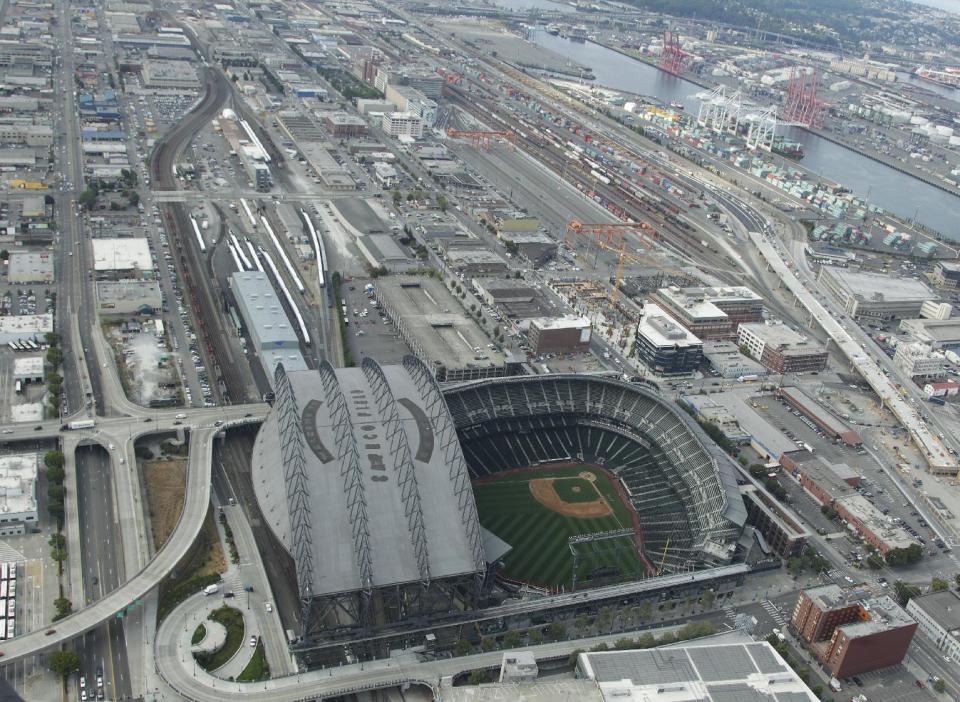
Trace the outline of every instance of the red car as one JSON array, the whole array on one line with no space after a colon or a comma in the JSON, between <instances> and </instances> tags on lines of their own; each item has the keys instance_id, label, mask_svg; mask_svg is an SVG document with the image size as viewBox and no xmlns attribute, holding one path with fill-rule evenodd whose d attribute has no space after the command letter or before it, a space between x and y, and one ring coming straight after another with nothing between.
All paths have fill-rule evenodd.
<instances>
[{"instance_id":1,"label":"red car","mask_svg":"<svg viewBox=\"0 0 960 702\"><path fill-rule=\"evenodd\" d=\"M916 686L919 688L923 689L925 686L925 684L920 680L918 678L915 682Z\"/></svg>"}]
</instances>

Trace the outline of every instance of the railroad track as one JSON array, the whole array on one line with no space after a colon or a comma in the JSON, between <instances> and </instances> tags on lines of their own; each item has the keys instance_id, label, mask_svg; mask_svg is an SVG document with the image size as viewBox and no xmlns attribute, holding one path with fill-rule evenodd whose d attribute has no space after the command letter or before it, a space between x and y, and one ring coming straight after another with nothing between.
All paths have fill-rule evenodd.
<instances>
[{"instance_id":1,"label":"railroad track","mask_svg":"<svg viewBox=\"0 0 960 702\"><path fill-rule=\"evenodd\" d=\"M678 218L679 208L671 201L646 192L642 184L632 181L618 173L606 176L611 182L605 183L597 179L584 164L567 158L559 149L528 133L529 127L499 108L492 99L467 94L455 87L449 86L450 101L475 118L487 123L496 110L495 119L500 125L510 127L516 134L517 145L558 175L580 186L588 195L592 192L611 213L621 219L648 223L656 230L661 243L684 257L709 266L715 274L733 284L740 284L741 280L737 271L718 270L716 257L723 255L714 245L704 246L702 238L688 225ZM650 168L654 178L660 175L660 171ZM635 158L643 160L643 154L631 153Z\"/></svg>"}]
</instances>

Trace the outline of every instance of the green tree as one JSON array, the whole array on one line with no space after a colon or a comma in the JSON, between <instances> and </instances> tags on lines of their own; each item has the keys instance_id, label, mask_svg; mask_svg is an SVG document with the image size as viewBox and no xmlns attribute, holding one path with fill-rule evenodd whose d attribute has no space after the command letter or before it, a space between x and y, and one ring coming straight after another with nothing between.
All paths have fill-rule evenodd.
<instances>
[{"instance_id":1,"label":"green tree","mask_svg":"<svg viewBox=\"0 0 960 702\"><path fill-rule=\"evenodd\" d=\"M63 502L66 492L64 485L55 483L48 485L47 494L50 500Z\"/></svg>"},{"instance_id":2,"label":"green tree","mask_svg":"<svg viewBox=\"0 0 960 702\"><path fill-rule=\"evenodd\" d=\"M442 212L446 212L448 208L449 204L447 198L443 195L438 195L437 200L437 205Z\"/></svg>"},{"instance_id":3,"label":"green tree","mask_svg":"<svg viewBox=\"0 0 960 702\"><path fill-rule=\"evenodd\" d=\"M52 347L48 349L46 356L46 361L55 368L59 368L63 358L62 351L57 347Z\"/></svg>"},{"instance_id":4,"label":"green tree","mask_svg":"<svg viewBox=\"0 0 960 702\"><path fill-rule=\"evenodd\" d=\"M920 588L917 587L905 582L899 580L895 582L894 589L898 603L902 606L906 606L910 599L921 594Z\"/></svg>"},{"instance_id":5,"label":"green tree","mask_svg":"<svg viewBox=\"0 0 960 702\"><path fill-rule=\"evenodd\" d=\"M48 664L51 671L65 678L79 669L79 658L76 652L72 650L54 651L50 656Z\"/></svg>"},{"instance_id":6,"label":"green tree","mask_svg":"<svg viewBox=\"0 0 960 702\"><path fill-rule=\"evenodd\" d=\"M473 670L469 675L467 681L469 685L480 685L486 681L486 675L484 671L480 670Z\"/></svg>"},{"instance_id":7,"label":"green tree","mask_svg":"<svg viewBox=\"0 0 960 702\"><path fill-rule=\"evenodd\" d=\"M62 521L64 517L64 505L62 501L48 501L47 510L50 515L59 521Z\"/></svg>"},{"instance_id":8,"label":"green tree","mask_svg":"<svg viewBox=\"0 0 960 702\"><path fill-rule=\"evenodd\" d=\"M946 684L942 678L937 678L933 684L933 689L938 693L943 693L946 688Z\"/></svg>"},{"instance_id":9,"label":"green tree","mask_svg":"<svg viewBox=\"0 0 960 702\"><path fill-rule=\"evenodd\" d=\"M96 201L98 195L97 190L91 187L87 187L80 195L78 198L78 203L86 209L91 209Z\"/></svg>"},{"instance_id":10,"label":"green tree","mask_svg":"<svg viewBox=\"0 0 960 702\"><path fill-rule=\"evenodd\" d=\"M910 565L919 561L922 557L923 550L919 543L915 543L906 548L891 549L886 556L886 560L889 565L894 566Z\"/></svg>"},{"instance_id":11,"label":"green tree","mask_svg":"<svg viewBox=\"0 0 960 702\"><path fill-rule=\"evenodd\" d=\"M45 334L45 339L46 343L50 346L56 346L59 342L60 338L59 334L53 332L49 332Z\"/></svg>"},{"instance_id":12,"label":"green tree","mask_svg":"<svg viewBox=\"0 0 960 702\"><path fill-rule=\"evenodd\" d=\"M708 591L703 595L702 599L703 609L707 610L712 608L715 601L716 597L713 591Z\"/></svg>"},{"instance_id":13,"label":"green tree","mask_svg":"<svg viewBox=\"0 0 960 702\"><path fill-rule=\"evenodd\" d=\"M877 554L870 554L866 560L869 567L874 570L880 570L883 566L883 559Z\"/></svg>"},{"instance_id":14,"label":"green tree","mask_svg":"<svg viewBox=\"0 0 960 702\"><path fill-rule=\"evenodd\" d=\"M72 604L68 598L61 596L54 600L54 605L56 612L51 621L58 621L73 613Z\"/></svg>"},{"instance_id":15,"label":"green tree","mask_svg":"<svg viewBox=\"0 0 960 702\"><path fill-rule=\"evenodd\" d=\"M455 655L460 656L464 656L469 654L472 650L472 646L468 640L464 638L460 638L457 642L454 647Z\"/></svg>"},{"instance_id":16,"label":"green tree","mask_svg":"<svg viewBox=\"0 0 960 702\"><path fill-rule=\"evenodd\" d=\"M932 592L944 591L949 589L949 583L945 580L937 577L933 577L932 579L930 588Z\"/></svg>"},{"instance_id":17,"label":"green tree","mask_svg":"<svg viewBox=\"0 0 960 702\"><path fill-rule=\"evenodd\" d=\"M602 607L598 614L597 621L597 625L600 630L603 630L609 627L611 622L611 613L609 607Z\"/></svg>"},{"instance_id":18,"label":"green tree","mask_svg":"<svg viewBox=\"0 0 960 702\"><path fill-rule=\"evenodd\" d=\"M540 645L543 641L543 634L541 630L537 628L533 628L528 631L528 637L530 645Z\"/></svg>"},{"instance_id":19,"label":"green tree","mask_svg":"<svg viewBox=\"0 0 960 702\"><path fill-rule=\"evenodd\" d=\"M522 641L520 633L516 631L509 631L504 637L503 642L504 648L516 648L520 646Z\"/></svg>"},{"instance_id":20,"label":"green tree","mask_svg":"<svg viewBox=\"0 0 960 702\"><path fill-rule=\"evenodd\" d=\"M49 483L60 484L64 481L65 476L65 472L64 468L60 466L57 466L52 468L47 468L46 472L47 478Z\"/></svg>"},{"instance_id":21,"label":"green tree","mask_svg":"<svg viewBox=\"0 0 960 702\"><path fill-rule=\"evenodd\" d=\"M560 640L566 635L566 628L562 623L554 622L547 627L546 634L551 640Z\"/></svg>"},{"instance_id":22,"label":"green tree","mask_svg":"<svg viewBox=\"0 0 960 702\"><path fill-rule=\"evenodd\" d=\"M495 647L496 643L494 637L487 636L481 639L481 646L482 650L487 652L492 651Z\"/></svg>"},{"instance_id":23,"label":"green tree","mask_svg":"<svg viewBox=\"0 0 960 702\"><path fill-rule=\"evenodd\" d=\"M65 458L63 452L59 450L49 450L44 455L44 464L48 469L55 468L63 468L65 462Z\"/></svg>"}]
</instances>

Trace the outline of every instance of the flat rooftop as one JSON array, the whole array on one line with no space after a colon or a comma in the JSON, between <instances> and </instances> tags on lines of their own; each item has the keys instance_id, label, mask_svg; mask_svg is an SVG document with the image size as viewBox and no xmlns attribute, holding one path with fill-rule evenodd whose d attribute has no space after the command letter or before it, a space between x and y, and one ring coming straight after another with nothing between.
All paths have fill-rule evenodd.
<instances>
[{"instance_id":1,"label":"flat rooftop","mask_svg":"<svg viewBox=\"0 0 960 702\"><path fill-rule=\"evenodd\" d=\"M917 596L911 599L912 606L919 608L946 630L950 632L955 638L960 637L960 594L949 589Z\"/></svg>"},{"instance_id":2,"label":"flat rooftop","mask_svg":"<svg viewBox=\"0 0 960 702\"><path fill-rule=\"evenodd\" d=\"M771 456L778 457L782 454L796 449L795 443L751 407L748 402L751 395L733 391L727 391L705 395L685 395L681 399L707 416L712 414L723 413L732 417L743 431L757 444L763 447Z\"/></svg>"},{"instance_id":3,"label":"flat rooftop","mask_svg":"<svg viewBox=\"0 0 960 702\"><path fill-rule=\"evenodd\" d=\"M269 345L276 347L287 346L299 349L299 339L267 275L258 271L234 273L230 278L230 285L250 332L258 339L262 347Z\"/></svg>"},{"instance_id":4,"label":"flat rooftop","mask_svg":"<svg viewBox=\"0 0 960 702\"><path fill-rule=\"evenodd\" d=\"M900 277L896 275L863 272L846 268L830 267L827 272L841 288L858 299L866 301L908 302L913 301L920 302L933 299L937 297L925 284L916 279Z\"/></svg>"},{"instance_id":5,"label":"flat rooftop","mask_svg":"<svg viewBox=\"0 0 960 702\"><path fill-rule=\"evenodd\" d=\"M792 349L808 351L818 349L823 349L821 345L813 342L805 336L795 331L783 323L773 324L759 323L742 324L738 327L742 330L746 330L761 338L766 344L779 349Z\"/></svg>"},{"instance_id":6,"label":"flat rooftop","mask_svg":"<svg viewBox=\"0 0 960 702\"><path fill-rule=\"evenodd\" d=\"M702 289L696 288L681 289L674 287L660 288L657 292L658 298L670 303L671 307L680 311L685 316L695 321L714 320L724 320L728 318L727 314L701 293Z\"/></svg>"},{"instance_id":7,"label":"flat rooftop","mask_svg":"<svg viewBox=\"0 0 960 702\"><path fill-rule=\"evenodd\" d=\"M419 356L451 368L505 366L506 358L502 352L488 348L490 340L440 280L424 276L387 276L375 281L375 295L396 324L402 327L420 348Z\"/></svg>"},{"instance_id":8,"label":"flat rooftop","mask_svg":"<svg viewBox=\"0 0 960 702\"><path fill-rule=\"evenodd\" d=\"M36 484L38 472L39 455L35 453L24 453L4 456L0 457L0 514L20 514L33 512L37 511Z\"/></svg>"},{"instance_id":9,"label":"flat rooftop","mask_svg":"<svg viewBox=\"0 0 960 702\"><path fill-rule=\"evenodd\" d=\"M161 291L159 282L154 280L131 280L125 279L116 281L97 281L96 287L97 297L101 303L107 303L133 300L136 301L145 299L159 301L161 297Z\"/></svg>"},{"instance_id":10,"label":"flat rooftop","mask_svg":"<svg viewBox=\"0 0 960 702\"><path fill-rule=\"evenodd\" d=\"M907 548L918 543L903 527L888 521L886 516L866 498L859 494L850 494L836 500L836 503L841 505L862 522L864 526L891 548Z\"/></svg>"},{"instance_id":11,"label":"flat rooftop","mask_svg":"<svg viewBox=\"0 0 960 702\"><path fill-rule=\"evenodd\" d=\"M112 271L131 270L152 271L153 261L147 238L96 238L91 240L94 262L94 270L99 271Z\"/></svg>"},{"instance_id":12,"label":"flat rooftop","mask_svg":"<svg viewBox=\"0 0 960 702\"><path fill-rule=\"evenodd\" d=\"M916 624L914 619L890 597L885 596L872 597L864 602L865 608L869 610L870 620L844 625L840 627L848 637L855 638L872 635L880 632Z\"/></svg>"},{"instance_id":13,"label":"flat rooftop","mask_svg":"<svg viewBox=\"0 0 960 702\"><path fill-rule=\"evenodd\" d=\"M649 303L644 306L642 315L638 324L637 333L647 338L650 342L659 347L668 346L684 347L702 345L700 339L676 322L665 312L659 306Z\"/></svg>"},{"instance_id":14,"label":"flat rooftop","mask_svg":"<svg viewBox=\"0 0 960 702\"><path fill-rule=\"evenodd\" d=\"M661 702L813 702L818 699L768 642L709 645L706 641L703 645L694 644L644 650L580 653L578 660L579 676L597 681L605 700L655 700Z\"/></svg>"}]
</instances>

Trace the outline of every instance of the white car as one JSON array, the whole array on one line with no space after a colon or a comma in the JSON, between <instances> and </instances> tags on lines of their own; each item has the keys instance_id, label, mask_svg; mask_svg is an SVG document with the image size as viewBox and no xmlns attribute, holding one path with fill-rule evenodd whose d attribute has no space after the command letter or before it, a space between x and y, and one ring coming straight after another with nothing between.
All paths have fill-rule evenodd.
<instances>
[{"instance_id":1,"label":"white car","mask_svg":"<svg viewBox=\"0 0 960 702\"><path fill-rule=\"evenodd\" d=\"M273 607L271 603L270 602L266 602L265 604L265 608L268 613L270 613L273 611Z\"/></svg>"}]
</instances>

